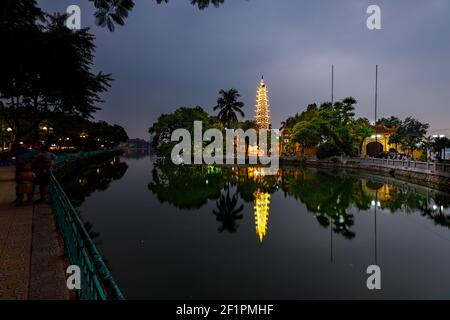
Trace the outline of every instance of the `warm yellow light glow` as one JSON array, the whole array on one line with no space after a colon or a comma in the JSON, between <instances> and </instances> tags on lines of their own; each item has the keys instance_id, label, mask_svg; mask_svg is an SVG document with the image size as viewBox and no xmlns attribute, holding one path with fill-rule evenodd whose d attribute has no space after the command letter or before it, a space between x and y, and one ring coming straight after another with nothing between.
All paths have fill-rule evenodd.
<instances>
[{"instance_id":1,"label":"warm yellow light glow","mask_svg":"<svg viewBox=\"0 0 450 320\"><path fill-rule=\"evenodd\" d=\"M41 130L47 131L49 129L45 126L41 128L43 129Z\"/></svg>"},{"instance_id":2,"label":"warm yellow light glow","mask_svg":"<svg viewBox=\"0 0 450 320\"><path fill-rule=\"evenodd\" d=\"M5 130L8 132L12 132L12 128L9 127Z\"/></svg>"},{"instance_id":3,"label":"warm yellow light glow","mask_svg":"<svg viewBox=\"0 0 450 320\"><path fill-rule=\"evenodd\" d=\"M257 91L256 103L255 118L256 125L258 129L269 129L270 125L269 107L268 98L268 93L266 84L264 83L264 79L261 80L259 87Z\"/></svg>"},{"instance_id":4,"label":"warm yellow light glow","mask_svg":"<svg viewBox=\"0 0 450 320\"><path fill-rule=\"evenodd\" d=\"M260 192L259 190L254 193L254 208L255 222L256 232L259 237L261 243L267 232L270 201L270 194L268 193Z\"/></svg>"}]
</instances>

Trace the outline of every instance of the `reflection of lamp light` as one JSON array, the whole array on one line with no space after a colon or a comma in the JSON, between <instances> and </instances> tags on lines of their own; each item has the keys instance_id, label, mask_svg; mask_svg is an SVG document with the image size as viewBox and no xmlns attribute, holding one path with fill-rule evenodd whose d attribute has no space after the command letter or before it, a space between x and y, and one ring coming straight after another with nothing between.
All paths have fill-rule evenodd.
<instances>
[{"instance_id":1,"label":"reflection of lamp light","mask_svg":"<svg viewBox=\"0 0 450 320\"><path fill-rule=\"evenodd\" d=\"M270 194L261 192L257 190L254 194L254 208L255 222L256 232L259 237L261 243L266 234L267 230L269 210L270 200Z\"/></svg>"}]
</instances>

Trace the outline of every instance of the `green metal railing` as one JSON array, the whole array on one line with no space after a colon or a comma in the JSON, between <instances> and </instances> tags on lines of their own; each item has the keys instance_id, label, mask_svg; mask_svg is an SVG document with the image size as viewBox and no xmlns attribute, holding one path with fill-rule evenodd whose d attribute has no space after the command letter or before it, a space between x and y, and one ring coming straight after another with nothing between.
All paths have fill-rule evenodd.
<instances>
[{"instance_id":1,"label":"green metal railing","mask_svg":"<svg viewBox=\"0 0 450 320\"><path fill-rule=\"evenodd\" d=\"M50 183L49 188L53 211L55 215L60 232L64 240L65 253L71 265L75 265L79 267L81 272L81 289L77 291L77 298L83 300L123 300L124 296L115 282L101 256L96 246L89 235L75 208L66 194L60 184L52 173L50 179ZM65 155L56 159L55 163L60 164L65 161L89 157L106 153L109 151L95 151L69 155Z\"/></svg>"}]
</instances>

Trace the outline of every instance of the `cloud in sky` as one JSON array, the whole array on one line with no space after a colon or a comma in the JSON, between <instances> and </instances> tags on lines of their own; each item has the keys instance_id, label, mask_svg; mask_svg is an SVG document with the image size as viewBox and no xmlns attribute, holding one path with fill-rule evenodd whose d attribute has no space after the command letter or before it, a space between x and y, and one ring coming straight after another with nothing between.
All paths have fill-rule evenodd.
<instances>
[{"instance_id":1,"label":"cloud in sky","mask_svg":"<svg viewBox=\"0 0 450 320\"><path fill-rule=\"evenodd\" d=\"M105 103L96 117L123 125L132 137L148 137L147 129L160 114L172 111L178 107L200 105L211 113L219 89L237 88L241 92L245 105L247 119L253 117L256 91L260 76L264 73L269 89L273 126L277 127L288 116L304 110L309 103L330 100L330 65L335 64L335 98L342 98L352 95L358 100L357 114L373 120L374 80L375 63L380 65L380 116L395 115L402 117L411 115L432 125L432 130L450 127L450 41L450 2L443 0L421 1L417 0L375 1L382 9L382 30L372 32L366 28L366 9L374 1L358 0L319 0L315 1L297 0L226 0L224 6L199 11L186 0L172 0L166 5L159 5L150 0L137 2L124 27L119 27L112 33L94 25L92 1L54 0L38 0L39 5L49 12L64 11L68 5L76 3L82 8L82 25L91 27L97 38L96 69L112 73L115 80L109 92L104 95Z\"/></svg>"}]
</instances>

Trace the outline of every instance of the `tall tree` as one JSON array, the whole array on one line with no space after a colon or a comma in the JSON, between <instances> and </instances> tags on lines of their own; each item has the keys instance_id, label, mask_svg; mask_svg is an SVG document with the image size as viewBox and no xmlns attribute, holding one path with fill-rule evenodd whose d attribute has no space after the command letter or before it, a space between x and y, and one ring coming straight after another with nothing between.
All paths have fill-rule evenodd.
<instances>
[{"instance_id":1,"label":"tall tree","mask_svg":"<svg viewBox=\"0 0 450 320\"><path fill-rule=\"evenodd\" d=\"M302 147L302 155L303 157L307 148L316 146L321 140L321 136L320 129L314 122L310 121L301 121L294 126L292 136L292 141L295 142L300 143Z\"/></svg>"},{"instance_id":2,"label":"tall tree","mask_svg":"<svg viewBox=\"0 0 450 320\"><path fill-rule=\"evenodd\" d=\"M348 97L342 100L342 106L340 110L339 109L342 119L343 125L348 125L355 115L354 111L355 109L354 105L358 102L352 97Z\"/></svg>"},{"instance_id":3,"label":"tall tree","mask_svg":"<svg viewBox=\"0 0 450 320\"><path fill-rule=\"evenodd\" d=\"M6 20L1 22L0 35L3 42L8 44L2 48L2 58L0 62L0 112L13 130L17 141L27 137L32 143L38 139L39 132L38 128L39 124L49 113L60 112L88 117L98 109L98 103L102 102L99 95L107 89L111 80L111 76L100 73L95 74L91 70L94 57L94 36L84 29L78 31L70 30L65 26L65 16L58 15L50 16L41 12L34 1L3 0L2 5L2 13Z\"/></svg>"},{"instance_id":4,"label":"tall tree","mask_svg":"<svg viewBox=\"0 0 450 320\"><path fill-rule=\"evenodd\" d=\"M421 123L421 122L411 117L407 117L402 123L398 130L398 133L401 138L403 148L405 149L409 148L412 154L416 148L417 150L417 145L422 142L426 134L430 124L425 123Z\"/></svg>"},{"instance_id":5,"label":"tall tree","mask_svg":"<svg viewBox=\"0 0 450 320\"><path fill-rule=\"evenodd\" d=\"M399 127L402 123L402 121L398 118L394 116L392 116L388 118L383 118L379 119L376 123L378 125L383 125L388 128L395 128Z\"/></svg>"},{"instance_id":6,"label":"tall tree","mask_svg":"<svg viewBox=\"0 0 450 320\"><path fill-rule=\"evenodd\" d=\"M331 141L339 148L341 152L351 156L354 152L353 147L353 143L350 130L349 125L353 120L354 116L354 112L356 101L354 98L350 97L340 101L338 101L333 104L328 102L324 103L319 107L317 120L316 120L321 129L321 130L327 141Z\"/></svg>"},{"instance_id":7,"label":"tall tree","mask_svg":"<svg viewBox=\"0 0 450 320\"><path fill-rule=\"evenodd\" d=\"M179 108L174 112L170 114L162 114L152 125L149 129L149 133L153 136L152 147L156 150L159 155L170 156L171 150L176 143L171 141L172 132L177 129L187 129L193 136L194 132L194 121L201 121L204 130L211 128L220 128L220 123L218 123L217 118L211 116L203 110L199 105L195 107L183 107Z\"/></svg>"},{"instance_id":8,"label":"tall tree","mask_svg":"<svg viewBox=\"0 0 450 320\"><path fill-rule=\"evenodd\" d=\"M244 103L238 100L240 96L239 92L236 89L232 88L226 91L221 89L219 92L219 97L217 101L217 105L214 108L215 111L219 110L218 117L223 124L228 126L226 127L231 129L231 122L238 122L237 113L242 117L246 116L242 110L243 106L244 108Z\"/></svg>"},{"instance_id":9,"label":"tall tree","mask_svg":"<svg viewBox=\"0 0 450 320\"><path fill-rule=\"evenodd\" d=\"M358 145L358 151L361 156L363 153L363 146L366 139L375 133L375 130L371 127L370 122L367 118L359 118L353 122L352 125L352 135Z\"/></svg>"}]
</instances>

